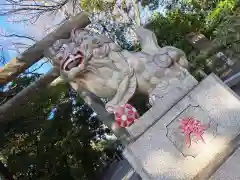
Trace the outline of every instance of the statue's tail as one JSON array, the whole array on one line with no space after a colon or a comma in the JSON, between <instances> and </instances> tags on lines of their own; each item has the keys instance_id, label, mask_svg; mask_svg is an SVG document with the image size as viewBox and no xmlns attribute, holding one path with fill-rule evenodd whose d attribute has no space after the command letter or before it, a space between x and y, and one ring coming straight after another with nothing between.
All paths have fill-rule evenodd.
<instances>
[{"instance_id":1,"label":"statue's tail","mask_svg":"<svg viewBox=\"0 0 240 180\"><path fill-rule=\"evenodd\" d=\"M176 63L181 67L186 68L184 69L188 69L188 65L189 65L185 52L180 49L177 48L172 46L166 46L161 48L163 52L167 52L168 56L172 59L174 63Z\"/></svg>"}]
</instances>

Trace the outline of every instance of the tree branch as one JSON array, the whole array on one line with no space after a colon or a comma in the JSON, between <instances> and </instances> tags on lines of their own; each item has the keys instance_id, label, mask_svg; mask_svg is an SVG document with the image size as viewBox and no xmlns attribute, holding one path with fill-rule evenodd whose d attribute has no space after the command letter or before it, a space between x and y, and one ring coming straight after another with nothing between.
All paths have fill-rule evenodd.
<instances>
[{"instance_id":1,"label":"tree branch","mask_svg":"<svg viewBox=\"0 0 240 180\"><path fill-rule=\"evenodd\" d=\"M34 42L38 41L35 39L34 38L34 37L27 36L23 35L15 34L16 33L5 35L7 34L4 34L0 33L0 36L7 37L11 37L22 38L30 40Z\"/></svg>"},{"instance_id":2,"label":"tree branch","mask_svg":"<svg viewBox=\"0 0 240 180\"><path fill-rule=\"evenodd\" d=\"M28 74L30 74L28 73L32 74L36 71L40 69L43 65L49 62L50 61L46 61L44 62L36 68L31 71L25 73Z\"/></svg>"}]
</instances>

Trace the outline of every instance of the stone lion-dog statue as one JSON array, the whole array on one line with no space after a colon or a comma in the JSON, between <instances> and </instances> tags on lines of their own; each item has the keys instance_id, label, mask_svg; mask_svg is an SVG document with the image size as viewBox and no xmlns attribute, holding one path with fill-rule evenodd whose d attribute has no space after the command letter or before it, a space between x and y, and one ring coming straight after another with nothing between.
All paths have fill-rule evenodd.
<instances>
[{"instance_id":1,"label":"stone lion-dog statue","mask_svg":"<svg viewBox=\"0 0 240 180\"><path fill-rule=\"evenodd\" d=\"M133 52L125 50L105 36L91 32L85 29L73 29L69 39L63 39L59 40L46 52L48 56L52 58L53 64L59 68L62 76L66 80L71 83L73 83L80 89L84 89L90 91L100 98L105 98L109 100L106 104L106 109L112 113L117 108L127 103L133 96L135 92L138 92L150 95L154 88L160 83L169 81L171 78L175 78L187 71L188 63L184 52L181 50L171 46L159 47L154 33L149 30L140 27L135 30L142 49L140 52Z\"/></svg>"}]
</instances>

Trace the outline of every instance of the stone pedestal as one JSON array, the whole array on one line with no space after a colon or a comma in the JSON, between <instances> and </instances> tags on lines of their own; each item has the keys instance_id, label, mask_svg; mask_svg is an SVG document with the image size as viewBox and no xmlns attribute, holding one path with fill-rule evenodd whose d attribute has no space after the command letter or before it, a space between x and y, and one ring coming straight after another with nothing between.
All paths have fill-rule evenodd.
<instances>
[{"instance_id":1,"label":"stone pedestal","mask_svg":"<svg viewBox=\"0 0 240 180\"><path fill-rule=\"evenodd\" d=\"M211 180L239 180L240 178L239 161L240 163L240 149L237 149L236 151L217 171L210 179Z\"/></svg>"},{"instance_id":2,"label":"stone pedestal","mask_svg":"<svg viewBox=\"0 0 240 180\"><path fill-rule=\"evenodd\" d=\"M168 106L168 102L159 101L137 122L131 127L128 130L134 140L124 151L124 155L144 180L180 180L207 179L212 175L221 162L218 161L220 156L222 159L227 158L229 149L233 140L239 134L240 128L240 101L236 95L218 78L213 74L205 79L183 97L175 103L173 107ZM200 124L208 127L203 130L202 139L197 139L192 133L190 137L191 145L186 143L186 135L181 127L182 119L193 118L199 120ZM160 109L165 108L164 112ZM165 103L168 108L164 107ZM169 91L171 94L173 91Z\"/></svg>"},{"instance_id":3,"label":"stone pedestal","mask_svg":"<svg viewBox=\"0 0 240 180\"><path fill-rule=\"evenodd\" d=\"M170 109L190 91L198 84L198 81L191 75L186 71L186 72L182 74L183 75L177 78L174 78L168 81L164 81L160 84L151 92L150 96L153 96L155 100L151 109L144 114L136 123L129 127L128 126L128 131L132 137L136 138L139 136L155 123L158 120Z\"/></svg>"}]
</instances>

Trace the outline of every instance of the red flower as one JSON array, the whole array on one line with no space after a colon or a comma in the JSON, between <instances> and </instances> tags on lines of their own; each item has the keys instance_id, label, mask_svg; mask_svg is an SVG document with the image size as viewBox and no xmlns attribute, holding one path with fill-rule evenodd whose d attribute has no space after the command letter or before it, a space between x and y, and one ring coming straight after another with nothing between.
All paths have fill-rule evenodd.
<instances>
[{"instance_id":1,"label":"red flower","mask_svg":"<svg viewBox=\"0 0 240 180\"><path fill-rule=\"evenodd\" d=\"M119 126L124 127L128 127L132 125L138 118L139 120L139 115L137 111L133 106L129 104L126 104L122 106L118 108L117 108L114 114L115 114L115 119Z\"/></svg>"},{"instance_id":2,"label":"red flower","mask_svg":"<svg viewBox=\"0 0 240 180\"><path fill-rule=\"evenodd\" d=\"M189 117L181 120L181 124L180 126L183 130L184 135L185 133L186 139L186 143L188 146L189 148L191 145L191 135L195 136L196 138L196 142L201 139L204 144L205 142L202 136L205 130L209 128L209 125L201 125L200 121L195 119L191 117Z\"/></svg>"}]
</instances>

